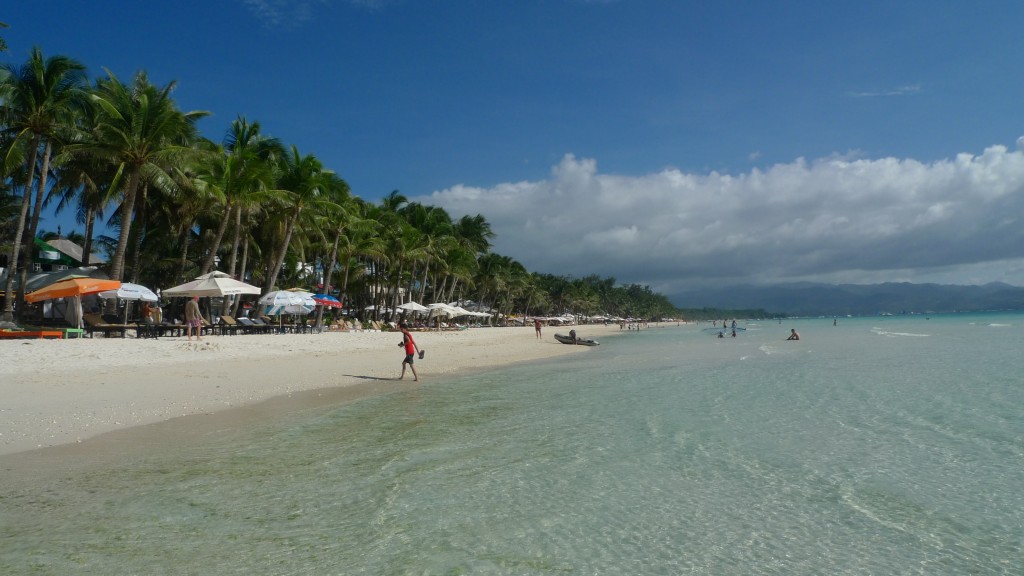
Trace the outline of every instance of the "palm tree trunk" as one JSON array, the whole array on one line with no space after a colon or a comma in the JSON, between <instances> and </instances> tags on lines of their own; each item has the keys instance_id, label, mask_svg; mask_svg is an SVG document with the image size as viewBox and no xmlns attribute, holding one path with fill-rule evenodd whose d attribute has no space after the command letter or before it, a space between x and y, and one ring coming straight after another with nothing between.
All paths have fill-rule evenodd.
<instances>
[{"instance_id":1,"label":"palm tree trunk","mask_svg":"<svg viewBox=\"0 0 1024 576\"><path fill-rule=\"evenodd\" d=\"M452 278L452 282L449 290L448 297L446 301L453 301L453 296L454 298L456 288L458 284L458 278Z\"/></svg>"},{"instance_id":2,"label":"palm tree trunk","mask_svg":"<svg viewBox=\"0 0 1024 576\"><path fill-rule=\"evenodd\" d=\"M37 182L34 204L31 221L29 228L29 238L35 238L38 228L44 196L52 150L52 144L47 140L44 147L42 161L40 169L40 175Z\"/></svg>"},{"instance_id":3,"label":"palm tree trunk","mask_svg":"<svg viewBox=\"0 0 1024 576\"><path fill-rule=\"evenodd\" d=\"M228 268L227 273L235 278L235 272L237 261L237 254L242 235L241 226L241 221L242 209L240 205L233 209L234 231L232 246L229 255ZM234 303L238 299L235 295L225 299L222 311L222 315L226 315Z\"/></svg>"},{"instance_id":4,"label":"palm tree trunk","mask_svg":"<svg viewBox=\"0 0 1024 576\"><path fill-rule=\"evenodd\" d=\"M190 240L190 227L184 227L182 231L182 237L180 241L181 249L177 274L176 275L176 283L180 282L184 279L185 269L187 262L187 257Z\"/></svg>"},{"instance_id":5,"label":"palm tree trunk","mask_svg":"<svg viewBox=\"0 0 1024 576\"><path fill-rule=\"evenodd\" d=\"M425 263L422 277L422 281L419 295L417 299L418 302L422 303L425 296L426 291L426 287L428 283L429 272L430 258L428 257Z\"/></svg>"},{"instance_id":6,"label":"palm tree trunk","mask_svg":"<svg viewBox=\"0 0 1024 576\"><path fill-rule=\"evenodd\" d=\"M243 281L245 279L249 248L249 243L247 240L243 246L243 251L238 278ZM241 300L240 298L236 298L233 303L232 308L232 316L237 316Z\"/></svg>"},{"instance_id":7,"label":"palm tree trunk","mask_svg":"<svg viewBox=\"0 0 1024 576\"><path fill-rule=\"evenodd\" d=\"M135 234L135 240L132 244L133 248L131 275L131 281L138 284L142 244L145 236L147 225L147 210L148 184L143 184L141 191L141 197L138 203L138 215L137 219L140 223L140 227L136 227Z\"/></svg>"},{"instance_id":8,"label":"palm tree trunk","mask_svg":"<svg viewBox=\"0 0 1024 576\"><path fill-rule=\"evenodd\" d=\"M88 266L90 262L90 256L92 248L95 217L96 215L95 211L92 207L86 208L85 223L85 236L82 259L82 266Z\"/></svg>"},{"instance_id":9,"label":"palm tree trunk","mask_svg":"<svg viewBox=\"0 0 1024 576\"><path fill-rule=\"evenodd\" d=\"M52 148L51 142L47 140L44 146L42 161L40 169L40 175L37 181L34 204L27 234L27 239L22 245L24 266L20 269L20 281L17 293L17 302L23 302L28 275L28 266L31 262L32 256L35 251L35 239L38 229L38 224L40 219Z\"/></svg>"},{"instance_id":10,"label":"palm tree trunk","mask_svg":"<svg viewBox=\"0 0 1024 576\"><path fill-rule=\"evenodd\" d=\"M224 216L221 221L216 232L207 255L203 264L201 273L205 274L211 271L214 265L215 259L228 225L233 208L229 202L226 206Z\"/></svg>"},{"instance_id":11,"label":"palm tree trunk","mask_svg":"<svg viewBox=\"0 0 1024 576\"><path fill-rule=\"evenodd\" d=\"M15 298L12 298L13 285L15 275L18 270L18 259L20 252L29 208L31 201L31 192L39 141L38 137L33 136L30 141L30 146L27 152L27 176L22 201L18 224L9 255L8 273L5 285L5 301L3 315L3 320L11 322L14 318L14 310ZM19 318L23 309L19 305L18 310ZM24 262L23 267L30 263ZM19 299L19 303L23 300Z\"/></svg>"},{"instance_id":12,"label":"palm tree trunk","mask_svg":"<svg viewBox=\"0 0 1024 576\"><path fill-rule=\"evenodd\" d=\"M272 267L268 276L265 280L264 293L269 293L272 289L283 265L295 224L299 216L300 208L297 206L286 227L285 237L276 256Z\"/></svg>"},{"instance_id":13,"label":"palm tree trunk","mask_svg":"<svg viewBox=\"0 0 1024 576\"><path fill-rule=\"evenodd\" d=\"M131 172L121 208L121 223L118 244L110 265L110 274L112 280L122 280L124 271L124 264L134 209L135 200L140 180L140 169L133 166Z\"/></svg>"},{"instance_id":14,"label":"palm tree trunk","mask_svg":"<svg viewBox=\"0 0 1024 576\"><path fill-rule=\"evenodd\" d=\"M344 228L343 226L336 231L336 235L332 247L329 258L329 266L325 269L323 282L324 284L324 294L330 294L330 286L334 268L337 262L338 249ZM318 328L322 326L322 319L325 306L319 306L317 311L316 320L314 325Z\"/></svg>"},{"instance_id":15,"label":"palm tree trunk","mask_svg":"<svg viewBox=\"0 0 1024 576\"><path fill-rule=\"evenodd\" d=\"M340 296L342 296L338 299L342 302L343 306L346 304L346 299L350 300L348 297L348 292L347 287L351 265L351 257L345 259L346 260L343 277L343 281L341 287ZM351 311L351 306L349 306L349 307Z\"/></svg>"}]
</instances>

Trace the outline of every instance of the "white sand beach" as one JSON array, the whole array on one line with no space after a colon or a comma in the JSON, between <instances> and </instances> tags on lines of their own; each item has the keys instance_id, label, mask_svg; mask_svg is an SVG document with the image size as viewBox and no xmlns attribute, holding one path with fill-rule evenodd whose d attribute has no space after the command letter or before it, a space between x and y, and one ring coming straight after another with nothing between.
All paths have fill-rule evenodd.
<instances>
[{"instance_id":1,"label":"white sand beach","mask_svg":"<svg viewBox=\"0 0 1024 576\"><path fill-rule=\"evenodd\" d=\"M201 342L180 337L154 339L114 338L0 341L0 455L77 442L108 432L196 414L208 414L309 390L350 387L365 383L391 381L400 376L403 353L397 346L401 336L393 332L327 332L320 334L205 336ZM414 332L417 343L427 354L415 363L422 387L445 375L576 353L593 353L601 348L562 345L553 339L554 332L568 333L568 328L544 327L544 339L536 340L532 325L524 328L479 328L455 332ZM621 332L616 325L575 327L581 336L597 338ZM411 373L406 373L406 385L413 386Z\"/></svg>"}]
</instances>

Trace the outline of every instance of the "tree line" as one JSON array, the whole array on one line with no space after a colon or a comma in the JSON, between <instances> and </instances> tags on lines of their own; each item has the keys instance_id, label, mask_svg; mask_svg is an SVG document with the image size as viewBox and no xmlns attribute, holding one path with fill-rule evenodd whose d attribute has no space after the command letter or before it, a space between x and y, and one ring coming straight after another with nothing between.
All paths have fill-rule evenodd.
<instances>
[{"instance_id":1,"label":"tree line","mask_svg":"<svg viewBox=\"0 0 1024 576\"><path fill-rule=\"evenodd\" d=\"M648 319L679 316L679 310L663 296L642 285L617 286L614 278L574 278L531 272L514 259L492 252L493 230L484 215L453 217L441 207L412 202L396 190L374 203L355 196L344 179L311 154L266 134L260 123L241 116L233 119L219 143L201 136L195 124L209 112L180 110L173 97L175 82L157 86L142 71L125 81L109 71L91 80L83 63L64 55L46 57L39 47L31 49L27 61L0 65L0 233L9 272L4 287L4 315L7 320L23 308L25 280L35 253L34 238L54 235L39 227L43 208L72 212L85 232L70 231L83 247L84 265L94 251L110 255L105 267L111 278L156 287L169 287L216 269L262 287L264 294L276 287L299 286L342 295L352 311L388 309L410 299L421 302L473 300L480 307L505 315L605 314Z\"/></svg>"}]
</instances>

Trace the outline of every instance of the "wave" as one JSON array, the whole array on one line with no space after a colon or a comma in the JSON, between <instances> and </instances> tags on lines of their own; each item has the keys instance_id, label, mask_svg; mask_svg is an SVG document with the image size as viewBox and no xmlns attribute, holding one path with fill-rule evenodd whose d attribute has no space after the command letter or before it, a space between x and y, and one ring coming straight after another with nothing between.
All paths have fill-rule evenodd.
<instances>
[{"instance_id":1,"label":"wave","mask_svg":"<svg viewBox=\"0 0 1024 576\"><path fill-rule=\"evenodd\" d=\"M880 335L888 337L930 337L930 334L922 334L903 332L893 332L887 331L877 327L872 327L871 332Z\"/></svg>"}]
</instances>

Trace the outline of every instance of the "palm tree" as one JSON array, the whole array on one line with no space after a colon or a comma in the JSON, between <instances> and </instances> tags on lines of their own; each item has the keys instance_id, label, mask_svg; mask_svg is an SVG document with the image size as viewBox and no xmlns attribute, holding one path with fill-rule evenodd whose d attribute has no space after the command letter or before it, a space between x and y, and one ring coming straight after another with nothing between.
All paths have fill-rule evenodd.
<instances>
[{"instance_id":1,"label":"palm tree","mask_svg":"<svg viewBox=\"0 0 1024 576\"><path fill-rule=\"evenodd\" d=\"M454 244L454 229L450 216L442 207L427 206L416 202L409 204L402 208L401 213L409 223L424 234L422 270L419 274L419 291L418 300L423 301L428 287L432 264L446 253Z\"/></svg>"},{"instance_id":2,"label":"palm tree","mask_svg":"<svg viewBox=\"0 0 1024 576\"><path fill-rule=\"evenodd\" d=\"M377 207L358 198L353 198L353 218L345 232L339 239L338 254L337 259L342 271L342 277L339 287L343 302L347 300L349 305L354 300L349 285L353 276L360 276L367 269L366 260L382 260L386 252L384 243L379 234L379 223L375 218Z\"/></svg>"},{"instance_id":3,"label":"palm tree","mask_svg":"<svg viewBox=\"0 0 1024 576\"><path fill-rule=\"evenodd\" d=\"M170 96L176 83L172 82L162 88L153 87L144 72L138 72L131 86L126 86L108 69L108 78L99 81L96 91L91 95L92 102L99 107L98 120L90 141L85 146L89 152L118 166L118 179L127 176L123 201L120 208L120 229L117 247L110 264L112 278L118 280L124 277L124 264L135 207L136 195L143 182L155 183L167 189L173 189L174 183L161 166L161 161L172 163L176 159L188 157L195 153L188 145L196 136L195 122L210 113L203 111L181 112Z\"/></svg>"},{"instance_id":4,"label":"palm tree","mask_svg":"<svg viewBox=\"0 0 1024 576\"><path fill-rule=\"evenodd\" d=\"M253 173L250 188L240 187L235 190L238 194L233 197L233 212L230 216L233 221L233 234L232 245L228 257L228 274L235 275L239 248L246 233L243 225L248 219L243 217L256 208L260 202L270 199L273 195L272 186L274 162L285 155L284 147L279 140L262 134L259 122L249 123L245 117L238 117L232 124L223 142L225 150L231 155L243 158L246 170Z\"/></svg>"},{"instance_id":5,"label":"palm tree","mask_svg":"<svg viewBox=\"0 0 1024 576\"><path fill-rule=\"evenodd\" d=\"M21 269L21 281L18 291L17 302L23 299L25 281L33 246L30 242L22 242L32 198L32 190L41 145L42 152L36 204L26 237L33 238L37 227L53 147L62 133L72 125L75 110L83 97L82 88L86 82L85 66L66 56L43 57L42 51L37 47L32 49L28 60L24 66L4 65L1 92L5 95L0 110L0 123L11 138L7 148L8 154L22 149L25 154L25 182L19 219L9 258L9 272L5 288L4 319L12 320L15 300L10 297L20 252L25 261ZM28 146L20 145L23 140Z\"/></svg>"},{"instance_id":6,"label":"palm tree","mask_svg":"<svg viewBox=\"0 0 1024 576\"><path fill-rule=\"evenodd\" d=\"M334 175L332 171L325 169L320 161L313 155L302 156L297 147L293 145L289 154L282 158L281 165L282 171L277 183L277 188L285 192L286 198L284 205L283 238L273 249L267 275L264 280L264 294L272 289L281 270L290 246L295 229L304 208L328 203L324 193Z\"/></svg>"},{"instance_id":7,"label":"palm tree","mask_svg":"<svg viewBox=\"0 0 1024 576\"><path fill-rule=\"evenodd\" d=\"M328 230L333 234L328 259L328 263L323 272L323 292L329 294L333 273L336 266L340 246L347 227L356 219L355 212L358 208L352 198L348 184L340 178L334 177L327 188L327 194L332 203L336 208L325 210L324 217L327 222L323 229ZM323 307L319 307L315 322L316 327L322 325Z\"/></svg>"},{"instance_id":8,"label":"palm tree","mask_svg":"<svg viewBox=\"0 0 1024 576\"><path fill-rule=\"evenodd\" d=\"M105 207L109 204L112 193L109 185L114 180L115 169L107 163L99 162L94 158L85 154L71 155L64 154L58 157L59 168L56 172L56 180L48 198L57 201L56 213L60 213L69 208L74 209L76 222L84 225L83 246L83 266L88 265L92 247L96 219L103 217Z\"/></svg>"},{"instance_id":9,"label":"palm tree","mask_svg":"<svg viewBox=\"0 0 1024 576\"><path fill-rule=\"evenodd\" d=\"M482 215L479 214L475 216L464 216L455 223L455 233L467 247L474 251L475 254L480 255L488 251L491 247L490 240L495 236L490 225Z\"/></svg>"}]
</instances>

